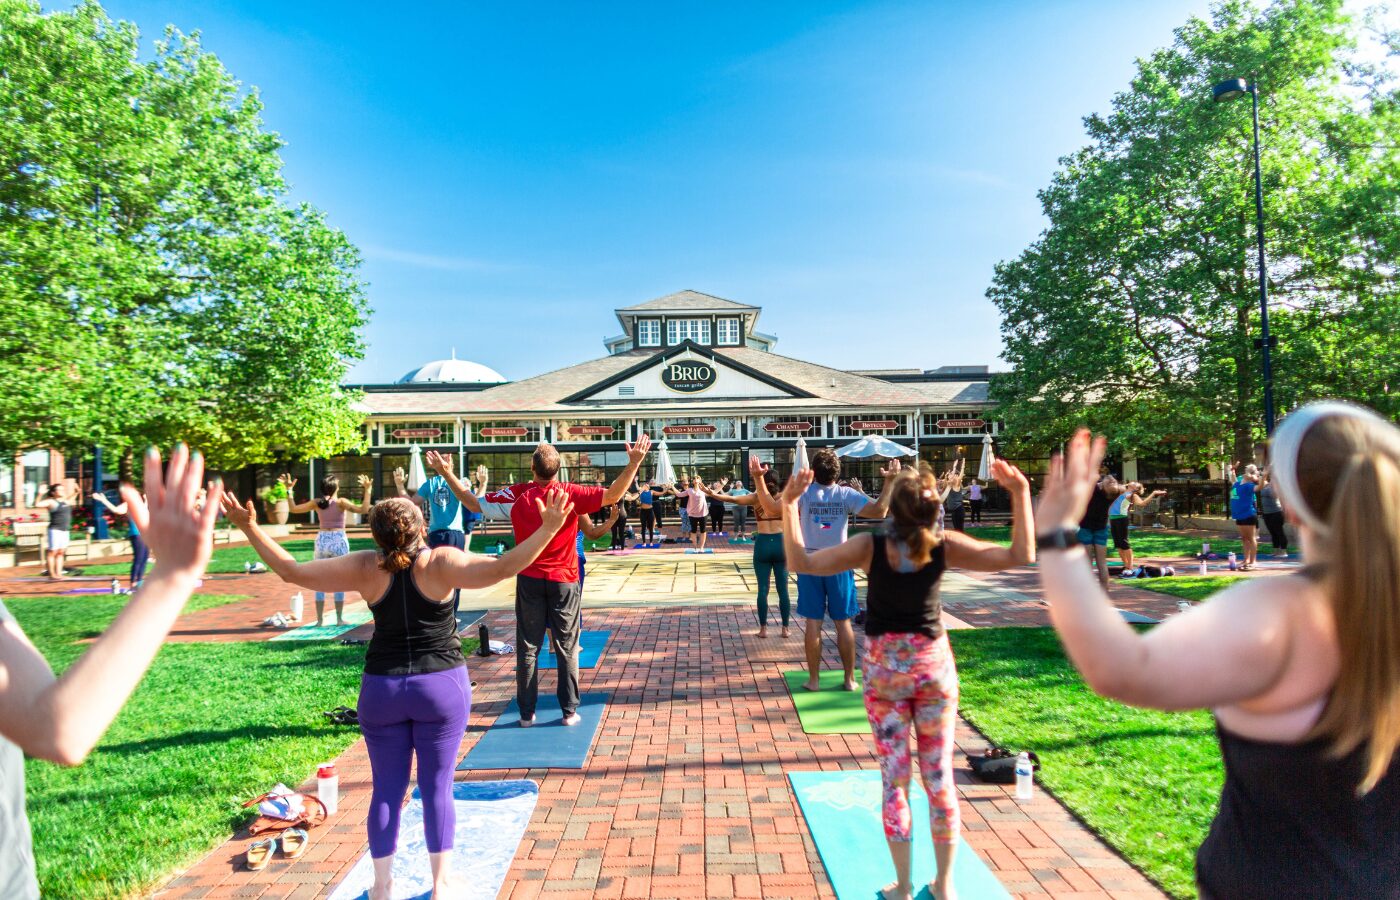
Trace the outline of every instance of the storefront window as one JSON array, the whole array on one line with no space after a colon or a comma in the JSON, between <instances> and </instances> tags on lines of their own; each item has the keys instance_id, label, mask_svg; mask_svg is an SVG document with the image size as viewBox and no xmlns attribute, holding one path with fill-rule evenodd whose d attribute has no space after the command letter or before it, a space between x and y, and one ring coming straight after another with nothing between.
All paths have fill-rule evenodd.
<instances>
[{"instance_id":1,"label":"storefront window","mask_svg":"<svg viewBox=\"0 0 1400 900\"><path fill-rule=\"evenodd\" d=\"M660 324L658 320L651 319L638 320L636 328L637 338L637 346L642 347L656 347L660 345Z\"/></svg>"},{"instance_id":2,"label":"storefront window","mask_svg":"<svg viewBox=\"0 0 1400 900\"><path fill-rule=\"evenodd\" d=\"M974 410L953 410L924 413L922 420L922 434L926 436L953 435L979 435L984 433L986 423L981 412Z\"/></svg>"},{"instance_id":3,"label":"storefront window","mask_svg":"<svg viewBox=\"0 0 1400 900\"><path fill-rule=\"evenodd\" d=\"M711 341L711 320L707 318L693 318L691 319L668 319L667 324L667 341L669 345L676 345L685 340L690 340L702 345L709 345Z\"/></svg>"},{"instance_id":4,"label":"storefront window","mask_svg":"<svg viewBox=\"0 0 1400 900\"><path fill-rule=\"evenodd\" d=\"M466 472L474 474L478 466L487 466L488 489L495 489L530 480L532 476L530 466L532 453L524 452L467 452L466 457Z\"/></svg>"},{"instance_id":5,"label":"storefront window","mask_svg":"<svg viewBox=\"0 0 1400 900\"><path fill-rule=\"evenodd\" d=\"M381 446L435 445L451 445L456 443L455 423L451 421L432 420L432 421L398 422L385 422L379 424Z\"/></svg>"},{"instance_id":6,"label":"storefront window","mask_svg":"<svg viewBox=\"0 0 1400 900\"><path fill-rule=\"evenodd\" d=\"M781 416L757 417L750 420L749 438L755 440L777 439L794 440L799 437L810 439L824 437L823 415L785 415Z\"/></svg>"},{"instance_id":7,"label":"storefront window","mask_svg":"<svg viewBox=\"0 0 1400 900\"><path fill-rule=\"evenodd\" d=\"M24 481L22 486L24 505L30 507L45 494L50 483L50 455L48 450L36 450L25 453L22 458L23 475Z\"/></svg>"},{"instance_id":8,"label":"storefront window","mask_svg":"<svg viewBox=\"0 0 1400 900\"><path fill-rule=\"evenodd\" d=\"M554 426L554 438L556 443L598 442L603 441L624 441L627 436L625 419L585 419L583 420L557 420Z\"/></svg>"},{"instance_id":9,"label":"storefront window","mask_svg":"<svg viewBox=\"0 0 1400 900\"><path fill-rule=\"evenodd\" d=\"M7 464L0 467L0 507L14 507L14 469L12 465Z\"/></svg>"},{"instance_id":10,"label":"storefront window","mask_svg":"<svg viewBox=\"0 0 1400 900\"><path fill-rule=\"evenodd\" d=\"M651 436L653 441L666 440L668 445L678 441L693 440L732 440L738 438L738 419L733 417L691 417L643 420L642 430Z\"/></svg>"},{"instance_id":11,"label":"storefront window","mask_svg":"<svg viewBox=\"0 0 1400 900\"><path fill-rule=\"evenodd\" d=\"M854 415L841 415L836 418L836 436L842 438L858 438L872 435L903 436L908 434L908 414L891 414L874 412Z\"/></svg>"},{"instance_id":12,"label":"storefront window","mask_svg":"<svg viewBox=\"0 0 1400 900\"><path fill-rule=\"evenodd\" d=\"M718 320L718 344L729 346L737 346L740 342L740 320L736 318L723 318Z\"/></svg>"},{"instance_id":13,"label":"storefront window","mask_svg":"<svg viewBox=\"0 0 1400 900\"><path fill-rule=\"evenodd\" d=\"M509 443L537 443L542 439L541 424L538 420L500 420L502 421L470 422L471 443L476 444Z\"/></svg>"}]
</instances>

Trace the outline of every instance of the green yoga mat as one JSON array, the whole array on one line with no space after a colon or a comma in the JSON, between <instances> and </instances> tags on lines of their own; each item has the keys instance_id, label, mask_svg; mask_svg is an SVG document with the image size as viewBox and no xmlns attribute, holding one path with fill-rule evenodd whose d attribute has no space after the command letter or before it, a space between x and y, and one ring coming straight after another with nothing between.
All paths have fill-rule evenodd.
<instances>
[{"instance_id":1,"label":"green yoga mat","mask_svg":"<svg viewBox=\"0 0 1400 900\"><path fill-rule=\"evenodd\" d=\"M346 605L344 625L336 625L332 602L327 602L326 624L321 626L310 624L275 634L270 640L277 641L330 640L371 621L373 617L367 606L360 604L357 608ZM311 606L311 601L307 599L306 604L314 610Z\"/></svg>"},{"instance_id":2,"label":"green yoga mat","mask_svg":"<svg viewBox=\"0 0 1400 900\"><path fill-rule=\"evenodd\" d=\"M787 774L837 900L869 900L878 896L878 890L895 879L881 820L882 789L879 771L845 771L837 772L791 772ZM953 882L959 897L969 900L1011 900L1011 895L965 841L960 841L953 864ZM912 874L914 883L922 886L915 900L930 900L927 882L935 876L936 866L929 829L928 800L916 779L910 795L914 841Z\"/></svg>"},{"instance_id":3,"label":"green yoga mat","mask_svg":"<svg viewBox=\"0 0 1400 900\"><path fill-rule=\"evenodd\" d=\"M859 734L871 732L860 686L860 671L856 672L857 691L845 691L841 689L844 682L844 672L837 670L821 672L819 677L820 691L808 691L803 688L808 679L807 671L784 672L784 677L804 732L810 734Z\"/></svg>"}]
</instances>

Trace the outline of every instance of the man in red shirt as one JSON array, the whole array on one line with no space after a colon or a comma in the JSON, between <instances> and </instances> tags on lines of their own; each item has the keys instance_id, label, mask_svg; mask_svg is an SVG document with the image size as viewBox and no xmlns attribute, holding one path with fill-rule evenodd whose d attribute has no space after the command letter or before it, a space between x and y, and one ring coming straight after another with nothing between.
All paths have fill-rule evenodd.
<instances>
[{"instance_id":1,"label":"man in red shirt","mask_svg":"<svg viewBox=\"0 0 1400 900\"><path fill-rule=\"evenodd\" d=\"M516 577L516 612L517 698L522 728L534 725L538 691L537 657L548 627L558 665L557 695L566 726L580 722L577 649L580 630L581 594L578 565L578 516L573 516L556 534L536 560ZM540 443L534 452L531 465L534 480L487 493L484 500L512 504L511 521L517 544L541 528L541 516L533 501L549 491L566 491L578 514L589 514L620 501L633 481L650 448L650 437L643 433L635 445L625 444L629 464L610 487L586 486L558 481L559 454L551 444Z\"/></svg>"}]
</instances>

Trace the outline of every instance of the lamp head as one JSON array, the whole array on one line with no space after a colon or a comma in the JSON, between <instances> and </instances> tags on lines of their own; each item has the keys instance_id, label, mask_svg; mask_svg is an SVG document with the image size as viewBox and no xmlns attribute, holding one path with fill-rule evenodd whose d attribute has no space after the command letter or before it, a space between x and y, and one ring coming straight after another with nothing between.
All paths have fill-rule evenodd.
<instances>
[{"instance_id":1,"label":"lamp head","mask_svg":"<svg viewBox=\"0 0 1400 900\"><path fill-rule=\"evenodd\" d=\"M1216 84L1213 88L1213 101L1222 102L1232 100L1248 92L1250 87L1244 78L1234 78Z\"/></svg>"}]
</instances>

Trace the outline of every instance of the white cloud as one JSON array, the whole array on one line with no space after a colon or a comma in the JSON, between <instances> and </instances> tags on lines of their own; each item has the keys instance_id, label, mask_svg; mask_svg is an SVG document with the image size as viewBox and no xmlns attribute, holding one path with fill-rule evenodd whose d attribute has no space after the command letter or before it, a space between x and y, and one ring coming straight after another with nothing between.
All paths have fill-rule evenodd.
<instances>
[{"instance_id":1,"label":"white cloud","mask_svg":"<svg viewBox=\"0 0 1400 900\"><path fill-rule=\"evenodd\" d=\"M464 271L487 272L507 271L517 267L507 264L468 257L447 256L410 251L370 244L360 246L366 258L401 264L414 267L446 271Z\"/></svg>"}]
</instances>

